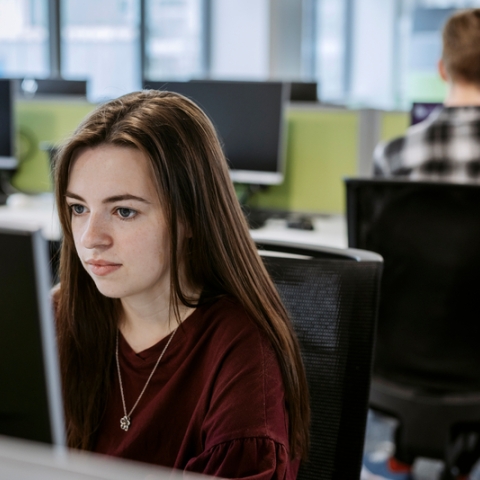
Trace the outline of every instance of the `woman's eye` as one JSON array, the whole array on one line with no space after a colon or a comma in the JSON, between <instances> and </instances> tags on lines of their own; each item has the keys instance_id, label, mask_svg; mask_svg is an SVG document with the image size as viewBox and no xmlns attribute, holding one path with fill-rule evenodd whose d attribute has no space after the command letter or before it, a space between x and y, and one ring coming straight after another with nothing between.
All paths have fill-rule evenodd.
<instances>
[{"instance_id":1,"label":"woman's eye","mask_svg":"<svg viewBox=\"0 0 480 480\"><path fill-rule=\"evenodd\" d=\"M75 215L80 215L84 213L85 211L85 207L82 205L78 204L74 204L70 206L70 207L72 211Z\"/></svg>"},{"instance_id":2,"label":"woman's eye","mask_svg":"<svg viewBox=\"0 0 480 480\"><path fill-rule=\"evenodd\" d=\"M135 210L128 208L121 207L117 209L117 211L118 215L123 219L129 219L135 217L137 213Z\"/></svg>"}]
</instances>

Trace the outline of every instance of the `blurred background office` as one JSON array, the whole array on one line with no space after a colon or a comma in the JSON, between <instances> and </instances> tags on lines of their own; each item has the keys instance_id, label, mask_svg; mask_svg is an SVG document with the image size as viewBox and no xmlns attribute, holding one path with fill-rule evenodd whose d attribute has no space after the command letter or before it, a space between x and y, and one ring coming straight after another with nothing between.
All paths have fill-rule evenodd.
<instances>
[{"instance_id":1,"label":"blurred background office","mask_svg":"<svg viewBox=\"0 0 480 480\"><path fill-rule=\"evenodd\" d=\"M373 149L378 142L402 135L410 122L409 110L413 102L438 102L444 98L445 87L437 75L436 64L441 52L441 28L445 20L455 9L480 6L480 0L102 0L0 0L0 78L56 78L87 80L87 101L45 103L41 97L18 99L14 105L20 167L13 184L21 190L34 193L51 189L47 157L41 146L59 143L97 103L143 87L145 81L204 79L304 81L317 83L317 104L291 104L287 112L288 136L284 183L257 194L255 201L259 207L320 213L344 214L345 204L342 176L371 174Z\"/></svg>"},{"instance_id":2,"label":"blurred background office","mask_svg":"<svg viewBox=\"0 0 480 480\"><path fill-rule=\"evenodd\" d=\"M319 82L319 98L325 102L388 109L408 109L413 100L440 100L445 89L436 74L436 63L441 51L440 29L446 17L455 9L480 6L479 0L103 0L0 0L0 77L58 77L89 80L88 99L95 102L140 88L143 80L205 78L314 80Z\"/></svg>"}]
</instances>

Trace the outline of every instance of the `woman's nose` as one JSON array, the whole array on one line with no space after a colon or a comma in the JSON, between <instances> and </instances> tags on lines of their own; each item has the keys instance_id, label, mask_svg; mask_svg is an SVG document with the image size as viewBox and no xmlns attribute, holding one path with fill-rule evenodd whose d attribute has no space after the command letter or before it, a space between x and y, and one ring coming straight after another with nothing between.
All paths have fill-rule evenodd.
<instances>
[{"instance_id":1,"label":"woman's nose","mask_svg":"<svg viewBox=\"0 0 480 480\"><path fill-rule=\"evenodd\" d=\"M91 213L87 221L84 226L84 230L81 237L81 241L83 246L88 249L101 248L109 247L112 243L112 237L109 230L108 221L99 214L95 214Z\"/></svg>"}]
</instances>

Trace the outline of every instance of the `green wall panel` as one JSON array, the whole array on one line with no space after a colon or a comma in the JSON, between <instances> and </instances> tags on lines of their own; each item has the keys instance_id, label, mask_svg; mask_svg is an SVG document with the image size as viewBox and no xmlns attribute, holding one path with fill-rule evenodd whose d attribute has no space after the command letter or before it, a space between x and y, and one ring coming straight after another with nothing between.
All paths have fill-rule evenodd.
<instances>
[{"instance_id":1,"label":"green wall panel","mask_svg":"<svg viewBox=\"0 0 480 480\"><path fill-rule=\"evenodd\" d=\"M28 101L18 100L15 105L15 115L17 127L18 149L18 157L20 161L20 167L13 180L14 186L23 191L31 193L44 192L52 189L48 154L39 147L41 142L58 145L72 133L84 117L95 108L95 105L80 101L34 100Z\"/></svg>"},{"instance_id":2,"label":"green wall panel","mask_svg":"<svg viewBox=\"0 0 480 480\"><path fill-rule=\"evenodd\" d=\"M281 185L270 187L267 191L256 194L251 203L259 207L288 210L322 213L344 213L345 207L343 177L355 175L357 170L357 151L359 116L357 111L290 108L287 112L288 129L287 134L285 182ZM38 147L41 142L58 145L70 135L86 115L92 111L95 105L77 101L33 101L17 101L16 106L16 119L19 138L19 156L21 163L19 170L14 179L14 185L21 190L33 193L47 191L52 189L48 155ZM386 122L402 124L400 120L390 120Z\"/></svg>"},{"instance_id":3,"label":"green wall panel","mask_svg":"<svg viewBox=\"0 0 480 480\"><path fill-rule=\"evenodd\" d=\"M343 177L355 175L357 170L357 148L359 117L358 113L354 111L316 110L292 109L288 110L288 140L285 182L280 186L270 187L268 191L258 195L255 202L257 206L307 212L328 213L344 213L345 207Z\"/></svg>"},{"instance_id":4,"label":"green wall panel","mask_svg":"<svg viewBox=\"0 0 480 480\"><path fill-rule=\"evenodd\" d=\"M381 118L380 140L387 141L404 135L410 123L410 112L383 112Z\"/></svg>"}]
</instances>

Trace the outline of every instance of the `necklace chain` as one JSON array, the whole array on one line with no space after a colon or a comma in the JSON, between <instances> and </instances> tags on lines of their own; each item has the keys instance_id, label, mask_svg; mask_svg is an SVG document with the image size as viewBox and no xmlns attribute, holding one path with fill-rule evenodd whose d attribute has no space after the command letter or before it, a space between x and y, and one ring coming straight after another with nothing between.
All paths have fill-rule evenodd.
<instances>
[{"instance_id":1,"label":"necklace chain","mask_svg":"<svg viewBox=\"0 0 480 480\"><path fill-rule=\"evenodd\" d=\"M119 346L118 348L119 340L119 335L117 329L116 338L116 350L115 352L117 369L119 381L121 395L124 413L124 417L120 421L120 428L124 430L124 431L128 431L129 427L131 423L131 416L133 412L137 406L144 393L160 362L172 339L176 332L178 327L176 327L171 334L157 361L144 386L140 394L135 403L128 414L127 413L122 380L119 359Z\"/></svg>"}]
</instances>

